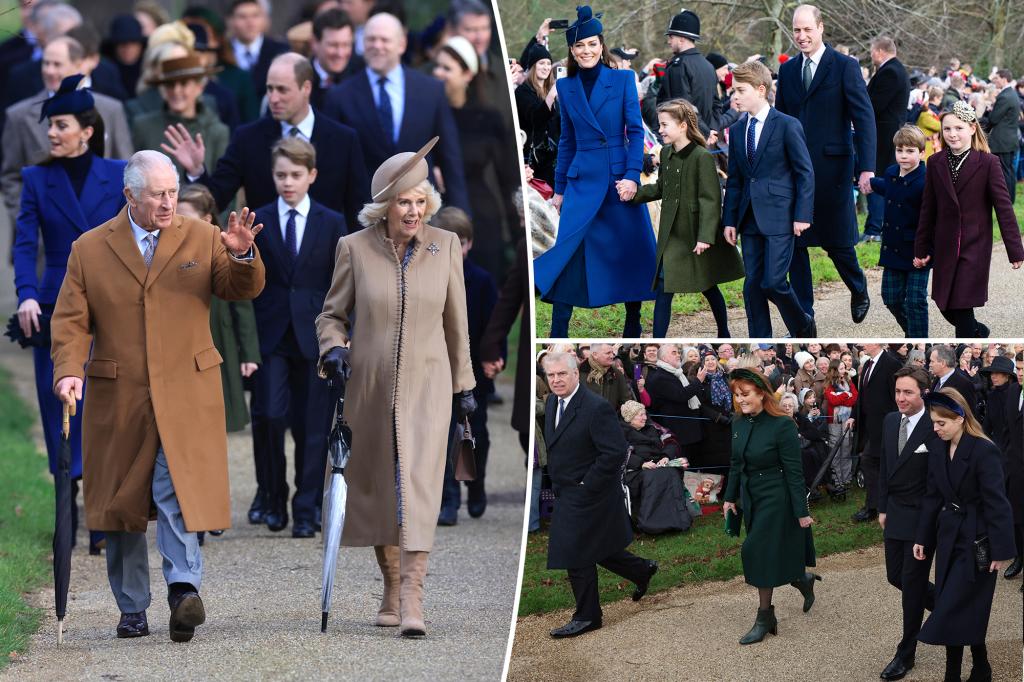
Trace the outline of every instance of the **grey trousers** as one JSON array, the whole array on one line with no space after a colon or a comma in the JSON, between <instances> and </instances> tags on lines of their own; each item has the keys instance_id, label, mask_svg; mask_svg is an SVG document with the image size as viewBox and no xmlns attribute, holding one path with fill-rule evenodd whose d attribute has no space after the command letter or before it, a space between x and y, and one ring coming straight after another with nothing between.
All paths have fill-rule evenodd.
<instances>
[{"instance_id":1,"label":"grey trousers","mask_svg":"<svg viewBox=\"0 0 1024 682\"><path fill-rule=\"evenodd\" d=\"M157 511L157 546L163 559L162 568L166 583L189 583L199 590L202 576L202 560L197 533L186 531L183 517L177 499L162 447L158 447L152 485L152 493ZM146 610L151 602L147 541L145 532L106 532L106 551L108 580L121 613L137 613Z\"/></svg>"}]
</instances>

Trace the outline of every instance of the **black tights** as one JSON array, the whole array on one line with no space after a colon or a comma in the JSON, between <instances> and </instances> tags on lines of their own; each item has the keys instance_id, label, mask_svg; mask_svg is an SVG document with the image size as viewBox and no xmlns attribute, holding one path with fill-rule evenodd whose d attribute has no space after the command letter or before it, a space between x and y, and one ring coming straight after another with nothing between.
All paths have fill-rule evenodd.
<instances>
[{"instance_id":1,"label":"black tights","mask_svg":"<svg viewBox=\"0 0 1024 682\"><path fill-rule=\"evenodd\" d=\"M964 646L950 646L946 645L946 668L944 682L960 682L961 678L960 675L964 650ZM990 667L987 657L987 647L983 642L982 644L970 646L972 657L972 670L984 670Z\"/></svg>"}]
</instances>

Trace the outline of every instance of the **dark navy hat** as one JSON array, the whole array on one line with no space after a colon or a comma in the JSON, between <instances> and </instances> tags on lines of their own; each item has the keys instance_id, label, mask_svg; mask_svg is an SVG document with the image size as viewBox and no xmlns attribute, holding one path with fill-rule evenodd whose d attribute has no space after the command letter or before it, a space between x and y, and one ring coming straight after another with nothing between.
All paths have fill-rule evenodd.
<instances>
[{"instance_id":1,"label":"dark navy hat","mask_svg":"<svg viewBox=\"0 0 1024 682\"><path fill-rule=\"evenodd\" d=\"M146 43L146 38L143 34L141 25L134 15L127 14L122 14L114 17L111 21L108 33L108 42L112 44L119 44L137 42L142 43Z\"/></svg>"},{"instance_id":2,"label":"dark navy hat","mask_svg":"<svg viewBox=\"0 0 1024 682\"><path fill-rule=\"evenodd\" d=\"M548 50L544 45L534 42L524 56L524 61L522 65L524 70L528 70L539 61L545 59L552 60L552 56Z\"/></svg>"},{"instance_id":3,"label":"dark navy hat","mask_svg":"<svg viewBox=\"0 0 1024 682\"><path fill-rule=\"evenodd\" d=\"M716 70L724 66L728 66L728 60L722 55L717 53L711 52L706 55L706 58L712 65Z\"/></svg>"},{"instance_id":4,"label":"dark navy hat","mask_svg":"<svg viewBox=\"0 0 1024 682\"><path fill-rule=\"evenodd\" d=\"M684 10L673 17L668 28L664 35L676 35L688 38L694 41L700 40L700 20L697 14L689 10Z\"/></svg>"},{"instance_id":5,"label":"dark navy hat","mask_svg":"<svg viewBox=\"0 0 1024 682\"><path fill-rule=\"evenodd\" d=\"M45 118L57 115L80 113L95 108L95 102L90 89L78 89L78 86L85 76L80 73L64 78L54 96L43 102L39 122L43 121Z\"/></svg>"},{"instance_id":6,"label":"dark navy hat","mask_svg":"<svg viewBox=\"0 0 1024 682\"><path fill-rule=\"evenodd\" d=\"M989 365L980 369L980 372L985 373L1002 373L1010 375L1014 375L1016 367L1013 360L1005 356L1000 355L993 358L992 363Z\"/></svg>"},{"instance_id":7,"label":"dark navy hat","mask_svg":"<svg viewBox=\"0 0 1024 682\"><path fill-rule=\"evenodd\" d=\"M577 20L566 31L565 35L567 43L570 46L579 41L603 34L603 26L599 20L603 17L603 13L594 14L592 8L586 4L582 6L577 6Z\"/></svg>"}]
</instances>

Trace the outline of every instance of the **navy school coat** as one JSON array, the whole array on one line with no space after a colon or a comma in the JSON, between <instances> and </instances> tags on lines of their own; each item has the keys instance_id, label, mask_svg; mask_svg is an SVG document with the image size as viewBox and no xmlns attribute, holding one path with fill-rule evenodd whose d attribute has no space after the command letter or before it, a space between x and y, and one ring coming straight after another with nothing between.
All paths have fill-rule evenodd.
<instances>
[{"instance_id":1,"label":"navy school coat","mask_svg":"<svg viewBox=\"0 0 1024 682\"><path fill-rule=\"evenodd\" d=\"M803 125L815 175L815 197L812 227L798 238L797 246L854 246L858 240L858 229L853 198L853 181L856 173L875 170L876 132L874 113L857 61L827 46L808 90L804 90L801 73L803 57L791 59L780 67L775 105L779 111L799 119Z\"/></svg>"},{"instance_id":2,"label":"navy school coat","mask_svg":"<svg viewBox=\"0 0 1024 682\"><path fill-rule=\"evenodd\" d=\"M316 162L318 175L310 190L311 198L334 211L343 214L348 225L355 226L358 213L369 200L370 175L366 173L360 141L354 130L333 120L314 109L314 124L311 142L317 152ZM211 173L209 169L197 180L209 188L215 197L219 210L224 210L240 188L244 189L246 201L251 208L263 206L276 200L277 195L272 175L271 146L282 137L281 124L268 114L255 121L238 127L233 134L226 150Z\"/></svg>"},{"instance_id":3,"label":"navy school coat","mask_svg":"<svg viewBox=\"0 0 1024 682\"><path fill-rule=\"evenodd\" d=\"M556 243L533 262L535 284L546 300L559 277L571 264L581 271L580 259L585 257L585 291L560 291L557 300L587 298L563 301L592 307L653 298L651 284L655 276L655 241L647 209L643 206L620 202L613 183L621 179L634 180L639 186L644 141L640 107L633 74L602 66L588 102L579 76L561 78L556 84L560 106L561 130L555 174L555 192L564 195Z\"/></svg>"},{"instance_id":4,"label":"navy school coat","mask_svg":"<svg viewBox=\"0 0 1024 682\"><path fill-rule=\"evenodd\" d=\"M445 181L445 204L457 206L472 215L464 174L462 155L453 115L439 80L403 66L405 82L405 97L403 117L397 144L392 144L385 135L374 102L373 94L365 70L331 88L324 99L324 111L327 116L355 129L362 144L366 175L368 179L386 159L399 152L416 152L434 136L441 138L427 158L428 164L439 166Z\"/></svg>"},{"instance_id":5,"label":"navy school coat","mask_svg":"<svg viewBox=\"0 0 1024 682\"><path fill-rule=\"evenodd\" d=\"M764 235L792 235L794 221L811 222L815 191L815 175L800 121L770 107L751 164L746 153L747 114L729 128L729 164L723 213L723 225L739 228L748 207L752 208L760 233Z\"/></svg>"},{"instance_id":6,"label":"navy school coat","mask_svg":"<svg viewBox=\"0 0 1024 682\"><path fill-rule=\"evenodd\" d=\"M294 330L300 350L306 359L314 361L320 356L315 327L315 318L322 312L326 296L331 284L335 261L335 250L339 239L347 234L345 218L315 201L311 203L301 244L293 268L288 263L276 200L256 210L256 222L265 224L255 239L266 269L266 282L262 292L253 301L262 356L270 355L291 326Z\"/></svg>"},{"instance_id":7,"label":"navy school coat","mask_svg":"<svg viewBox=\"0 0 1024 682\"><path fill-rule=\"evenodd\" d=\"M555 425L559 399L552 393L545 406L545 440L548 450L548 469L557 498L550 528L547 566L551 569L587 567L628 546L632 541L633 535L622 486L622 473L626 462L628 446L619 424L620 420L609 402L581 384L566 408L556 430Z\"/></svg>"},{"instance_id":8,"label":"navy school coat","mask_svg":"<svg viewBox=\"0 0 1024 682\"><path fill-rule=\"evenodd\" d=\"M926 177L926 167L923 160L917 169L900 178L900 167L894 164L887 168L883 176L871 178L871 184L873 191L885 199L885 209L882 230L882 243L878 265L904 271L913 271L914 244L916 236Z\"/></svg>"}]
</instances>

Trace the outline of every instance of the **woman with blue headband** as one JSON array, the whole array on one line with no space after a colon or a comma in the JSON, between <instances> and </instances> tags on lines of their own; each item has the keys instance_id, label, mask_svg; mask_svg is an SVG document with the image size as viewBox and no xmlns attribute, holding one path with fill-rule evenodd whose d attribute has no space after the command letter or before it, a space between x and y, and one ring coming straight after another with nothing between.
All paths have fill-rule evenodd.
<instances>
[{"instance_id":1,"label":"woman with blue headband","mask_svg":"<svg viewBox=\"0 0 1024 682\"><path fill-rule=\"evenodd\" d=\"M534 262L534 279L544 301L553 303L550 337L567 337L573 306L593 308L625 302L626 313L623 337L634 338L641 336L640 302L654 297L651 286L655 273L655 241L647 209L628 203L635 195L641 174L644 139L639 100L632 72L612 69L602 33L601 12L595 15L589 6L577 7L577 21L565 32L569 50L567 77L558 80L556 86L560 105L561 129L556 168L553 204L561 213L556 243Z\"/></svg>"},{"instance_id":2,"label":"woman with blue headband","mask_svg":"<svg viewBox=\"0 0 1024 682\"><path fill-rule=\"evenodd\" d=\"M986 435L963 397L957 390L947 387L928 394L925 399L936 433L947 445L945 451L929 454L927 492L923 501L913 551L916 559L925 560L927 554L935 553L935 601L932 613L919 632L918 642L946 646L945 682L960 681L964 645L971 646L972 669L969 679L973 682L992 679L985 641L998 572L1016 556L1011 506L1005 495L1005 482L1000 450Z\"/></svg>"}]
</instances>

